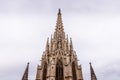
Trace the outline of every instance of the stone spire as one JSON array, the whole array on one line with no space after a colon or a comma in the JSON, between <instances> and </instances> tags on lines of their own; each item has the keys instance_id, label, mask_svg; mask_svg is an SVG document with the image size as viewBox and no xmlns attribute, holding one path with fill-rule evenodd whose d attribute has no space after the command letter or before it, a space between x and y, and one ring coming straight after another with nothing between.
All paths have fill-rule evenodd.
<instances>
[{"instance_id":1,"label":"stone spire","mask_svg":"<svg viewBox=\"0 0 120 80\"><path fill-rule=\"evenodd\" d=\"M46 48L44 52L43 53L41 63L42 64L38 65L36 77L36 80L83 80L82 71L82 70L81 66L78 66L78 65L74 49L73 48L72 39L71 41L71 38L69 42L68 35L66 37L65 34L62 21L61 11L59 8L57 16L57 20L55 28L55 32L54 33L52 37L51 35L50 42L48 39L46 43Z\"/></svg>"},{"instance_id":2,"label":"stone spire","mask_svg":"<svg viewBox=\"0 0 120 80\"><path fill-rule=\"evenodd\" d=\"M59 8L58 14L56 26L56 30L59 31L63 31L64 29L63 28L62 19L61 14L62 16L61 11Z\"/></svg>"},{"instance_id":3,"label":"stone spire","mask_svg":"<svg viewBox=\"0 0 120 80\"><path fill-rule=\"evenodd\" d=\"M28 80L28 75L29 67L29 63L28 61L27 66L23 75L22 80Z\"/></svg>"},{"instance_id":4,"label":"stone spire","mask_svg":"<svg viewBox=\"0 0 120 80\"><path fill-rule=\"evenodd\" d=\"M74 50L72 40L72 38L68 39L68 34L66 37L65 34L62 21L62 16L61 11L59 8L57 16L57 20L55 28L55 33L54 31L53 37L51 34L51 38L47 38L47 40L45 50L43 53L42 57L40 61L40 63L37 68L36 79L34 80L84 80L83 77L82 70L82 66L80 65L78 65L78 61L76 53ZM28 73L29 67L29 63L28 63L24 72L23 76L21 80L28 80ZM91 80L97 80L97 78L94 71L92 66L90 62L90 64Z\"/></svg>"},{"instance_id":5,"label":"stone spire","mask_svg":"<svg viewBox=\"0 0 120 80\"><path fill-rule=\"evenodd\" d=\"M91 80L97 80L97 78L95 74L94 70L91 63L90 64L90 70L91 76Z\"/></svg>"},{"instance_id":6,"label":"stone spire","mask_svg":"<svg viewBox=\"0 0 120 80\"><path fill-rule=\"evenodd\" d=\"M58 14L57 18L56 29L55 27L54 38L60 39L61 37L62 39L65 38L65 35L63 27L62 19L61 14L62 16L61 11L59 8L58 12L57 16Z\"/></svg>"}]
</instances>

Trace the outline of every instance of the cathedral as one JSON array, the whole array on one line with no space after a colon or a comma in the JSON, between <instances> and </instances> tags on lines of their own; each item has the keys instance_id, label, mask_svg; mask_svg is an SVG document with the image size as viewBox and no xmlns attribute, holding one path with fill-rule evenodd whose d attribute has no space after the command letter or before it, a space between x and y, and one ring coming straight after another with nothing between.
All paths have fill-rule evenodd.
<instances>
[{"instance_id":1,"label":"cathedral","mask_svg":"<svg viewBox=\"0 0 120 80\"><path fill-rule=\"evenodd\" d=\"M74 50L72 41L71 37L70 39L68 39L68 35L65 34L63 25L62 20L62 16L61 11L59 8L57 16L57 20L54 33L52 34L54 35L49 38L47 38L46 46L45 50L42 55L41 64L40 63L37 67L36 78L35 80L84 80L82 70L82 66L78 64L78 61L76 52ZM28 63L23 75L22 79L20 80L29 80L28 77L29 67L29 63ZM97 78L95 74L94 70L90 62L90 74L91 80L97 80Z\"/></svg>"}]
</instances>

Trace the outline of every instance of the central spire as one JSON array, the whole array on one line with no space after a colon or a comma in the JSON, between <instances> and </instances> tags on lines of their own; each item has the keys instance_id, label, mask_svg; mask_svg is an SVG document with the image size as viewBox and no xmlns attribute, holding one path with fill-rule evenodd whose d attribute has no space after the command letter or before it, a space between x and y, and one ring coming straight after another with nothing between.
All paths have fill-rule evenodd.
<instances>
[{"instance_id":1,"label":"central spire","mask_svg":"<svg viewBox=\"0 0 120 80\"><path fill-rule=\"evenodd\" d=\"M65 36L63 35L65 35L63 27L62 18L61 10L59 8L58 12L57 16L58 14L57 19L57 21L55 30L54 34L54 38L65 38Z\"/></svg>"},{"instance_id":2,"label":"central spire","mask_svg":"<svg viewBox=\"0 0 120 80\"><path fill-rule=\"evenodd\" d=\"M64 30L63 27L61 15L62 15L61 12L60 8L58 11L58 15L57 19L56 28L57 31L63 31Z\"/></svg>"}]
</instances>

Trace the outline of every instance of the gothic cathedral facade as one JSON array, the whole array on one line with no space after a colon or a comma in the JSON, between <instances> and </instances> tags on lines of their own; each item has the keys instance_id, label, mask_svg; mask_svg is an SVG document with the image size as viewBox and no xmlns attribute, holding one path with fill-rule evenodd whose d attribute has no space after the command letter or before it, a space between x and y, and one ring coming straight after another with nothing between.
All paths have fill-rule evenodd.
<instances>
[{"instance_id":1,"label":"gothic cathedral facade","mask_svg":"<svg viewBox=\"0 0 120 80\"><path fill-rule=\"evenodd\" d=\"M46 48L44 52L43 53L41 61L41 64L38 65L36 75L36 80L84 80L83 78L82 69L81 65L78 65L78 61L76 53L74 50L72 42L72 38L68 39L68 35L67 37L64 31L62 20L61 14L62 16L60 9L59 10L57 16L57 21L55 31L52 37L51 35L51 38L48 38L46 44ZM97 80L96 76L92 67L91 62L90 64L91 80ZM23 80L28 80L28 71L29 63L28 63L23 76L22 79Z\"/></svg>"}]
</instances>

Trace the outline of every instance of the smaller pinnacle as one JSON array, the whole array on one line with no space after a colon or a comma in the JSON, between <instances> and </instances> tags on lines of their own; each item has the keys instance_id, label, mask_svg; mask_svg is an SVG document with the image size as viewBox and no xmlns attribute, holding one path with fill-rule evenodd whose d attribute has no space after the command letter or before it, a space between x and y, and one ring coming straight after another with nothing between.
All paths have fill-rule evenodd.
<instances>
[{"instance_id":1,"label":"smaller pinnacle","mask_svg":"<svg viewBox=\"0 0 120 80\"><path fill-rule=\"evenodd\" d=\"M28 62L25 70L23 75L22 80L28 80L28 76L29 66L29 62Z\"/></svg>"},{"instance_id":2,"label":"smaller pinnacle","mask_svg":"<svg viewBox=\"0 0 120 80\"><path fill-rule=\"evenodd\" d=\"M49 38L47 38L46 47L46 51L50 50L49 49Z\"/></svg>"}]
</instances>

